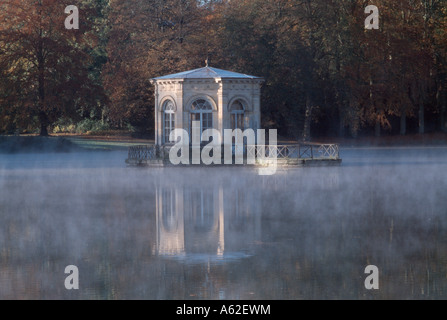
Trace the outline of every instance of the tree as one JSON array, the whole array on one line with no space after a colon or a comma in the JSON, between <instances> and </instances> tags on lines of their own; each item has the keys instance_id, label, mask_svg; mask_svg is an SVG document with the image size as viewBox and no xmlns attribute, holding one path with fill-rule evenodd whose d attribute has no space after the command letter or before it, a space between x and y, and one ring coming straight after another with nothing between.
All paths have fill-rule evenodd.
<instances>
[{"instance_id":1,"label":"tree","mask_svg":"<svg viewBox=\"0 0 447 320\"><path fill-rule=\"evenodd\" d=\"M137 0L126 1L122 0L111 1L109 42L107 48L109 59L104 68L104 83L110 99L109 110L109 116L114 125L119 127L127 122L145 131L154 127L153 121L154 107L153 88L150 82L151 78L170 73L178 72L196 66L196 62L200 59L202 66L206 56L192 58L195 51L191 47L193 35L202 31L199 24L198 7L199 1L187 0L151 0L147 1Z\"/></svg>"},{"instance_id":2,"label":"tree","mask_svg":"<svg viewBox=\"0 0 447 320\"><path fill-rule=\"evenodd\" d=\"M154 93L150 78L204 66L205 59L209 58L211 66L265 77L262 93L262 127L279 129L279 135L308 140L315 134L345 134L348 129L352 136L372 130L379 136L384 129L405 135L409 130L423 132L436 122L436 127L447 131L447 51L446 36L447 24L445 0L379 0L375 3L380 9L380 30L364 30L366 0L360 0L111 0L79 0L74 2L81 10L81 30L64 29L65 6L54 0L4 0L0 5L0 131L7 131L39 125L41 134L45 135L50 124L62 116L75 119L87 117L93 114L120 128L130 124L145 131L154 130Z\"/></svg>"},{"instance_id":3,"label":"tree","mask_svg":"<svg viewBox=\"0 0 447 320\"><path fill-rule=\"evenodd\" d=\"M4 0L0 4L0 71L4 80L2 84L3 94L0 101L3 114L8 113L10 117L2 120L29 123L31 119L36 119L40 128L40 134L44 136L48 135L48 127L62 116L75 117L80 109L85 110L96 106L101 87L94 83L89 76L90 57L88 53L95 44L95 39L90 31L92 24L82 23L79 30L66 30L64 22L67 16L65 12L65 5L56 0ZM83 1L77 1L84 22L91 13Z\"/></svg>"},{"instance_id":4,"label":"tree","mask_svg":"<svg viewBox=\"0 0 447 320\"><path fill-rule=\"evenodd\" d=\"M431 17L428 22L431 27L431 38L433 45L435 58L436 78L436 98L437 110L439 113L439 127L443 132L447 132L447 120L446 116L447 108L447 6L445 6L445 1L433 1L433 4L431 12Z\"/></svg>"}]
</instances>

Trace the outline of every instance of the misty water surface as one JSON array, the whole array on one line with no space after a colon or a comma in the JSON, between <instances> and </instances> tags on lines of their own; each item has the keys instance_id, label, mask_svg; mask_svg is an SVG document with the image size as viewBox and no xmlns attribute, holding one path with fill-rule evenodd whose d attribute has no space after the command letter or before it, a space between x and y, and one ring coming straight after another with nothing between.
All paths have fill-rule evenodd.
<instances>
[{"instance_id":1,"label":"misty water surface","mask_svg":"<svg viewBox=\"0 0 447 320\"><path fill-rule=\"evenodd\" d=\"M447 299L447 148L406 148L382 149L342 149L343 166L339 167L299 168L279 172L272 177L258 176L256 171L245 168L127 168L125 164L126 152L92 152L57 154L0 155L0 299L426 299ZM66 265L77 265L80 273L80 290L68 291L64 286ZM371 264L376 265L380 272L380 290L366 290L364 268Z\"/></svg>"}]
</instances>

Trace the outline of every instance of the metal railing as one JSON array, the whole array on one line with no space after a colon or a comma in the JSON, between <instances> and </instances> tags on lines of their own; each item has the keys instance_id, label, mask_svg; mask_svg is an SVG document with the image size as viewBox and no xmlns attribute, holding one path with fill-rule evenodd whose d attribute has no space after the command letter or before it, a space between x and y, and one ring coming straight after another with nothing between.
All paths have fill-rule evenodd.
<instances>
[{"instance_id":1,"label":"metal railing","mask_svg":"<svg viewBox=\"0 0 447 320\"><path fill-rule=\"evenodd\" d=\"M257 159L262 158L274 158L287 160L292 159L329 160L339 160L339 144L333 144L301 143L300 144L288 145L245 145L243 151L247 158L253 158ZM139 161L161 160L166 159L171 146L142 145L129 147L128 156L128 160ZM235 150L233 147L233 154Z\"/></svg>"},{"instance_id":2,"label":"metal railing","mask_svg":"<svg viewBox=\"0 0 447 320\"><path fill-rule=\"evenodd\" d=\"M307 144L283 145L272 146L268 145L247 146L247 154L249 157L264 158L291 159L303 159L322 160L326 159L331 160L339 160L339 146L336 144L315 144L305 143Z\"/></svg>"},{"instance_id":3,"label":"metal railing","mask_svg":"<svg viewBox=\"0 0 447 320\"><path fill-rule=\"evenodd\" d=\"M128 159L130 160L143 161L152 160L156 160L159 158L159 154L157 146L153 145L140 145L138 146L133 146L129 147L128 154Z\"/></svg>"}]
</instances>

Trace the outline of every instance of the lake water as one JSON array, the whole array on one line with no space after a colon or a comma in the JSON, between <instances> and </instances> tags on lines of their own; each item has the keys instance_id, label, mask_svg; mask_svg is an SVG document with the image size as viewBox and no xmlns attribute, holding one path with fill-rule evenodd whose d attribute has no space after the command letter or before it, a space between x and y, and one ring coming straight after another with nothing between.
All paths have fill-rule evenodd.
<instances>
[{"instance_id":1,"label":"lake water","mask_svg":"<svg viewBox=\"0 0 447 320\"><path fill-rule=\"evenodd\" d=\"M259 176L256 171L245 168L128 168L125 164L126 152L92 152L65 154L0 155L0 299L294 299L447 299L447 148L342 149L343 163L341 167L298 168L279 172L273 176ZM65 270L69 264L79 268L79 290L65 290ZM373 264L379 269L379 290L365 289L365 268Z\"/></svg>"}]
</instances>

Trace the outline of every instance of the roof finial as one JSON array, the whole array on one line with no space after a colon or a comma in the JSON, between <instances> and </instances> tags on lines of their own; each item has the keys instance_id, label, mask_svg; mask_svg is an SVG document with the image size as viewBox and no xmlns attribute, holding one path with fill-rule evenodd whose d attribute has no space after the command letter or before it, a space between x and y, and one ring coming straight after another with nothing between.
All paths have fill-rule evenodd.
<instances>
[{"instance_id":1,"label":"roof finial","mask_svg":"<svg viewBox=\"0 0 447 320\"><path fill-rule=\"evenodd\" d=\"M209 67L209 58L207 57L206 61L205 59L206 67Z\"/></svg>"}]
</instances>

